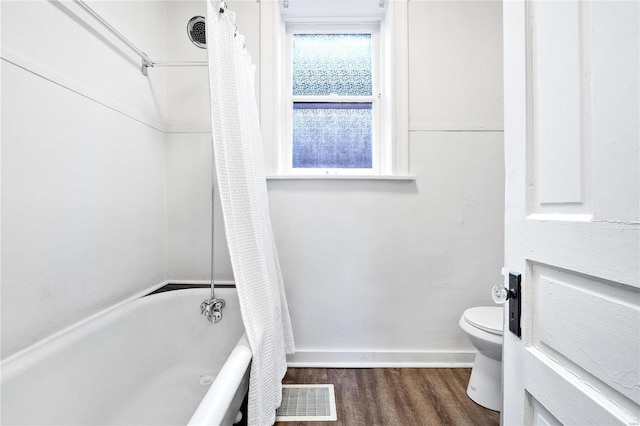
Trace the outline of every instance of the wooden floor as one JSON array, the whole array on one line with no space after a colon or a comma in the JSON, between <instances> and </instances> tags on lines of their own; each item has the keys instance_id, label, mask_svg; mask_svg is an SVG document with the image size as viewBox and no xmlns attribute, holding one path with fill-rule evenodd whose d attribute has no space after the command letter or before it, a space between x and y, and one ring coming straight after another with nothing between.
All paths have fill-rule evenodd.
<instances>
[{"instance_id":1,"label":"wooden floor","mask_svg":"<svg viewBox=\"0 0 640 426\"><path fill-rule=\"evenodd\" d=\"M499 425L499 413L484 408L471 401L465 393L471 369L396 369L392 368L378 369L321 369L289 368L283 383L288 384L334 384L337 410L337 422L276 422L278 426L308 425L321 426L329 426L335 424L343 426L378 426L479 425Z\"/></svg>"}]
</instances>

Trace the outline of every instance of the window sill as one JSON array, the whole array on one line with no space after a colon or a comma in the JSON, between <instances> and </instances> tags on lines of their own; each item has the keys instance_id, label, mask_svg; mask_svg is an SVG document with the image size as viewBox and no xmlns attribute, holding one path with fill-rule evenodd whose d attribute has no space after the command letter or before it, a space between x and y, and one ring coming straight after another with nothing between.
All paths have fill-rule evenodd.
<instances>
[{"instance_id":1,"label":"window sill","mask_svg":"<svg viewBox=\"0 0 640 426\"><path fill-rule=\"evenodd\" d=\"M416 175L267 175L266 180L376 180L399 181L416 181Z\"/></svg>"}]
</instances>

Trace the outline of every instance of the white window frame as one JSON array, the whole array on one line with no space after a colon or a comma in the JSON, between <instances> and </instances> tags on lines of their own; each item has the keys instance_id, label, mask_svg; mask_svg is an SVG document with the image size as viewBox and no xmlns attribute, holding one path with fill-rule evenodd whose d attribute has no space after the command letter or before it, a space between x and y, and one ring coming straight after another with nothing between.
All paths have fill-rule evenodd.
<instances>
[{"instance_id":1,"label":"white window frame","mask_svg":"<svg viewBox=\"0 0 640 426\"><path fill-rule=\"evenodd\" d=\"M268 179L366 179L415 180L416 176L411 174L409 168L409 125L408 50L408 0L396 0L385 2L385 9L381 9L384 13L377 17L346 18L342 15L331 18L311 18L307 16L283 16L280 2L273 0L269 1L261 0L260 5L259 109L263 141L265 152L265 169ZM383 118L381 122L381 147L386 150L385 160L381 162L380 175L305 175L285 173L282 151L287 135L285 113L288 104L284 98L287 93L285 65L286 33L285 26L300 23L319 23L376 23L380 25L381 64L382 72L378 79L384 95L380 100ZM332 11L343 10L335 7Z\"/></svg>"},{"instance_id":2,"label":"white window frame","mask_svg":"<svg viewBox=\"0 0 640 426\"><path fill-rule=\"evenodd\" d=\"M287 175L381 175L387 149L383 149L382 133L381 78L381 63L380 28L379 24L345 22L338 24L312 23L294 23L286 25L285 52L285 122L284 126L285 132L280 151L281 170ZM335 103L371 103L372 119L372 138L371 142L372 168L293 168L293 105L298 102ZM368 96L347 96L341 95L307 96L293 95L293 42L295 34L371 34L371 52L372 94Z\"/></svg>"}]
</instances>

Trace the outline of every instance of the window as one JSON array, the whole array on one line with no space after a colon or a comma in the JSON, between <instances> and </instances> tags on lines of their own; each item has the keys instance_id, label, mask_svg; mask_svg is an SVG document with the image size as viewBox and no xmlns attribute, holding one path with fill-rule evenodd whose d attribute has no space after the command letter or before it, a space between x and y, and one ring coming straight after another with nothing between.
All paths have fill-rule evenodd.
<instances>
[{"instance_id":1,"label":"window","mask_svg":"<svg viewBox=\"0 0 640 426\"><path fill-rule=\"evenodd\" d=\"M261 130L265 149L265 168L268 179L343 178L389 179L412 180L414 176L409 175L408 54L408 9L406 0L367 2L360 0L343 0L338 8L321 2L290 2L289 7L283 2L260 2L260 63L259 74ZM294 87L294 54L295 58L295 92Z\"/></svg>"},{"instance_id":2,"label":"window","mask_svg":"<svg viewBox=\"0 0 640 426\"><path fill-rule=\"evenodd\" d=\"M289 73L287 92L287 133L283 159L285 170L292 174L380 174L382 157L380 126L379 85L377 79L380 73L377 68L379 53L377 28L372 26L349 26L347 31L342 27L315 26L293 27L288 28L288 63Z\"/></svg>"}]
</instances>

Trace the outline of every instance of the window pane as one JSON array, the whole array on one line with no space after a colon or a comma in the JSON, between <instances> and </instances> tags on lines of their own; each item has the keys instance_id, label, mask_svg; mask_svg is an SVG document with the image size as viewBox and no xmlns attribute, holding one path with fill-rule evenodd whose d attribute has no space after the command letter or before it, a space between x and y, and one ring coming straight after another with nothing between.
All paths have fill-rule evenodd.
<instances>
[{"instance_id":1,"label":"window pane","mask_svg":"<svg viewBox=\"0 0 640 426\"><path fill-rule=\"evenodd\" d=\"M372 103L294 103L293 118L293 168L372 168Z\"/></svg>"},{"instance_id":2,"label":"window pane","mask_svg":"<svg viewBox=\"0 0 640 426\"><path fill-rule=\"evenodd\" d=\"M355 95L364 96L372 94L371 53L371 34L294 34L293 70L293 95Z\"/></svg>"}]
</instances>

